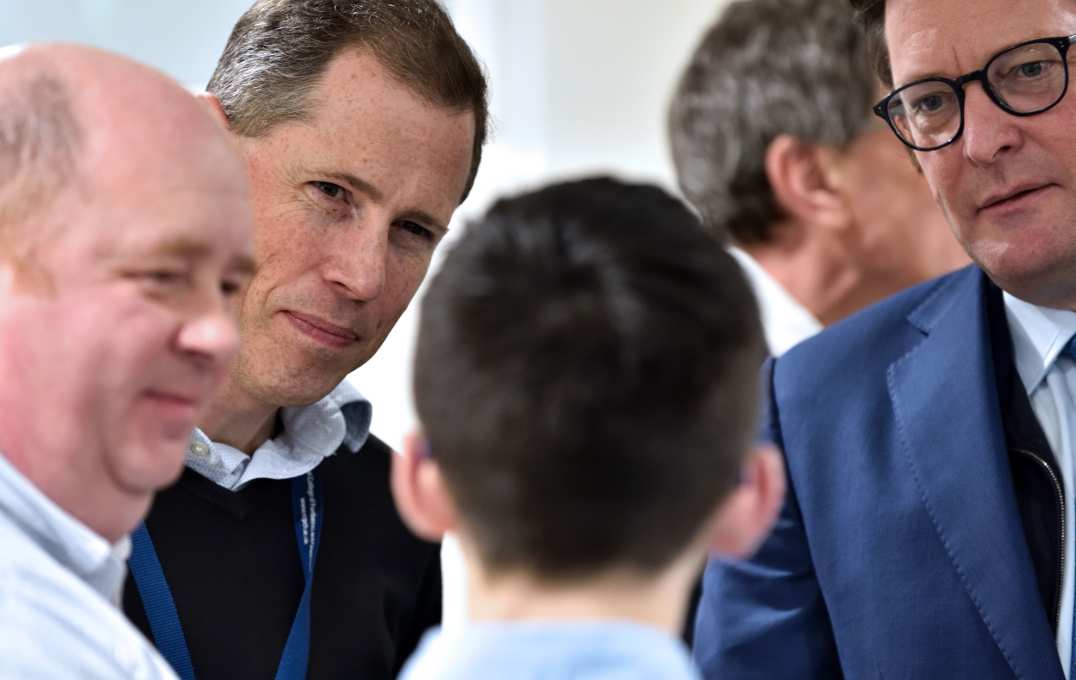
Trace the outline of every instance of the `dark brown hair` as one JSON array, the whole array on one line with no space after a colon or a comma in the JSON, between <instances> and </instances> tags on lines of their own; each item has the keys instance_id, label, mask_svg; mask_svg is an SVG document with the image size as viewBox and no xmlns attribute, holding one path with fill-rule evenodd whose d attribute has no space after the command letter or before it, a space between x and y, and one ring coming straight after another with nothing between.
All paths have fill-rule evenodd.
<instances>
[{"instance_id":1,"label":"dark brown hair","mask_svg":"<svg viewBox=\"0 0 1076 680\"><path fill-rule=\"evenodd\" d=\"M621 567L652 574L682 555L734 484L755 430L758 368L764 353L758 312L742 271L685 205L657 187L598 178L559 184L498 202L449 252L423 300L414 371L415 403L434 457L484 563L494 570L521 569L549 581L586 577Z\"/></svg>"},{"instance_id":2,"label":"dark brown hair","mask_svg":"<svg viewBox=\"0 0 1076 680\"><path fill-rule=\"evenodd\" d=\"M456 31L450 18L436 0L259 0L237 21L207 88L218 98L235 134L252 137L263 135L280 122L303 119L308 114L309 98L330 61L345 48L367 49L396 78L435 105L474 113L475 125L471 171L464 193L465 198L477 174L488 125L487 85L483 71L470 48Z\"/></svg>"}]
</instances>

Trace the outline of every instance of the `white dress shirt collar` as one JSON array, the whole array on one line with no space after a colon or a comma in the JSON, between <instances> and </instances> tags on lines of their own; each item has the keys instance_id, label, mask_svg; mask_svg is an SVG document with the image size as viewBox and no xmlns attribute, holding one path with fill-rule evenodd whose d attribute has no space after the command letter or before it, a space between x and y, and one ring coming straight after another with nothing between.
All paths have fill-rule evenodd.
<instances>
[{"instance_id":1,"label":"white dress shirt collar","mask_svg":"<svg viewBox=\"0 0 1076 680\"><path fill-rule=\"evenodd\" d=\"M307 406L282 408L280 412L282 430L277 436L265 442L249 455L229 445L212 441L198 428L192 435L186 459L187 466L220 486L237 491L256 479L289 479L303 475L316 467L327 457L336 453L342 444L353 452L359 451L367 439L372 416L372 405L346 379L321 400Z\"/></svg>"},{"instance_id":2,"label":"white dress shirt collar","mask_svg":"<svg viewBox=\"0 0 1076 680\"><path fill-rule=\"evenodd\" d=\"M797 344L821 331L824 326L771 275L746 252L734 246L730 246L727 251L737 260L744 271L757 299L766 340L771 356L779 356Z\"/></svg>"},{"instance_id":3,"label":"white dress shirt collar","mask_svg":"<svg viewBox=\"0 0 1076 680\"><path fill-rule=\"evenodd\" d=\"M1068 341L1076 332L1076 312L1047 308L1031 304L1007 293L1003 294L1013 345L1015 365L1028 394L1032 393L1040 384Z\"/></svg>"}]
</instances>

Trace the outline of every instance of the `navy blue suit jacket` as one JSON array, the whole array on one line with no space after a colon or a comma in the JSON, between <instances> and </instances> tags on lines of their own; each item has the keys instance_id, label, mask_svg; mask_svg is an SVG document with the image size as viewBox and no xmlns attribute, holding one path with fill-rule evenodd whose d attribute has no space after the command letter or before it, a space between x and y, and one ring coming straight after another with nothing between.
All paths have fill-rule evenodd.
<instances>
[{"instance_id":1,"label":"navy blue suit jacket","mask_svg":"<svg viewBox=\"0 0 1076 680\"><path fill-rule=\"evenodd\" d=\"M707 678L822 679L838 678L997 679L1063 680L1051 624L1042 605L1016 503L998 399L986 307L988 281L979 269L971 267L893 297L814 337L765 367L764 378L769 390L763 432L784 450L790 489L775 531L750 562L712 562L707 568L695 632L695 656Z\"/></svg>"}]
</instances>

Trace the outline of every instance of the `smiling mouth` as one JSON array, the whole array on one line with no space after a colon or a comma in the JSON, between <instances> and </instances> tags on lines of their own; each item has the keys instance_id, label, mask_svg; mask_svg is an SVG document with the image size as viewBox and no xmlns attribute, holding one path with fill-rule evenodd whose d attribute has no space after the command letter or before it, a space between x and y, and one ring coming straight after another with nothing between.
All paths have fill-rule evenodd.
<instances>
[{"instance_id":1,"label":"smiling mouth","mask_svg":"<svg viewBox=\"0 0 1076 680\"><path fill-rule=\"evenodd\" d=\"M285 310L284 314L292 325L303 334L321 344L336 348L344 348L358 341L358 336L354 332L344 328L307 315Z\"/></svg>"},{"instance_id":2,"label":"smiling mouth","mask_svg":"<svg viewBox=\"0 0 1076 680\"><path fill-rule=\"evenodd\" d=\"M178 406L189 406L193 407L198 405L199 400L194 398L171 393L151 389L146 391L146 396L152 399L163 403L174 404Z\"/></svg>"},{"instance_id":3,"label":"smiling mouth","mask_svg":"<svg viewBox=\"0 0 1076 680\"><path fill-rule=\"evenodd\" d=\"M144 393L145 398L170 417L183 421L193 421L204 400L151 389Z\"/></svg>"}]
</instances>

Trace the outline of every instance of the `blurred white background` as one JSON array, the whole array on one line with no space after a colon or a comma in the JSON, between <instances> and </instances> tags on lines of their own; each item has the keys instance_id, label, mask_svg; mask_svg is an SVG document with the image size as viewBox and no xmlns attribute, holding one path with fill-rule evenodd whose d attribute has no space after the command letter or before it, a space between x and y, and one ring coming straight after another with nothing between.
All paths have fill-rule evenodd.
<instances>
[{"instance_id":1,"label":"blurred white background","mask_svg":"<svg viewBox=\"0 0 1076 680\"><path fill-rule=\"evenodd\" d=\"M665 142L664 112L677 75L706 27L727 0L502 0L448 0L444 3L490 74L493 133L474 192L458 212L449 240L460 233L463 221L480 213L494 197L553 179L601 171L674 188L673 173ZM187 86L198 89L205 85L232 26L252 0L0 0L0 44L48 40L87 43L120 52L165 71ZM411 306L375 358L350 377L374 404L374 432L395 448L415 421L410 395L410 356L417 322L416 305Z\"/></svg>"}]
</instances>

